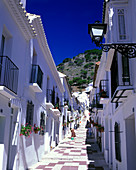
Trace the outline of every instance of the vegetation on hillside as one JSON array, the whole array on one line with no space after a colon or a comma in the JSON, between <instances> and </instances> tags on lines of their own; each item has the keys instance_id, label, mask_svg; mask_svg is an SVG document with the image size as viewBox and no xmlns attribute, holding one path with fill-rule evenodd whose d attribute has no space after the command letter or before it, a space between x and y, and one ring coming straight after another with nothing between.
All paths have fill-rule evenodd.
<instances>
[{"instance_id":1,"label":"vegetation on hillside","mask_svg":"<svg viewBox=\"0 0 136 170\"><path fill-rule=\"evenodd\" d=\"M95 63L100 60L102 52L102 50L94 49L92 50L87 50L83 53L77 54L79 55L72 57L74 58L65 58L62 63L60 63L57 67L58 71L59 71L67 75L69 80L69 84L73 87L74 86L78 87L79 89L84 88L92 81L93 81L94 71Z\"/></svg>"}]
</instances>

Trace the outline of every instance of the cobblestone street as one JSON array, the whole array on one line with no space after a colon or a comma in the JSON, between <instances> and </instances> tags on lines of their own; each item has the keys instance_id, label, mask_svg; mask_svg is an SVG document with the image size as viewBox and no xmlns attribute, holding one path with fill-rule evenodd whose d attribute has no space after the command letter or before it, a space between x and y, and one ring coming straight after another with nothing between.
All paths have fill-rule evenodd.
<instances>
[{"instance_id":1,"label":"cobblestone street","mask_svg":"<svg viewBox=\"0 0 136 170\"><path fill-rule=\"evenodd\" d=\"M99 150L98 146L95 142L93 138L89 139L86 140L86 130L85 126L86 122L86 119L83 119L81 124L79 128L76 131L75 129L76 134L76 138L73 140L71 140L70 134L56 147L49 153L45 155L44 156L42 160L35 165L30 168L30 170L36 169L36 170L40 169L39 170L43 169L44 170L88 170L109 170L104 160L103 155Z\"/></svg>"}]
</instances>

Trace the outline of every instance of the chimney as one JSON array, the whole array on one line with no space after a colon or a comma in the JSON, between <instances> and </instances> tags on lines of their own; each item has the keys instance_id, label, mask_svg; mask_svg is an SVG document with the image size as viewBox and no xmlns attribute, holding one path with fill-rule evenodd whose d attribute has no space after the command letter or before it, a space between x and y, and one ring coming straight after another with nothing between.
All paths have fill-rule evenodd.
<instances>
[{"instance_id":1,"label":"chimney","mask_svg":"<svg viewBox=\"0 0 136 170\"><path fill-rule=\"evenodd\" d=\"M22 2L24 8L26 9L26 0L20 0L20 2Z\"/></svg>"}]
</instances>

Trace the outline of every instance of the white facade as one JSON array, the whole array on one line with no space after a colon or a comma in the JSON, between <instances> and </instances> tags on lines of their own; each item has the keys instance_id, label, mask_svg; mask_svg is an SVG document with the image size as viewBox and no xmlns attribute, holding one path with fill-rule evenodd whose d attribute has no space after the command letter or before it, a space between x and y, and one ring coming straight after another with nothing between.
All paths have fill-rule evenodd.
<instances>
[{"instance_id":1,"label":"white facade","mask_svg":"<svg viewBox=\"0 0 136 170\"><path fill-rule=\"evenodd\" d=\"M64 91L68 94L69 102L71 106L71 98L68 89L67 83L64 79L64 84L62 83L47 43L40 16L29 14L24 10L25 5L25 1L23 1L23 6L19 1L9 0L2 0L0 3L0 19L1 23L0 30L0 98L0 124L1 128L0 139L0 169L5 170L5 169L24 170L40 160L45 153L50 151L52 148L56 146L63 137L60 129L62 129L62 117L65 111L64 105L61 109L61 107L64 103ZM20 135L21 124L25 125L27 123L41 127L42 125L43 129L41 135L33 133L29 137L21 136ZM66 117L72 115L67 110ZM58 104L59 108L56 108Z\"/></svg>"},{"instance_id":2,"label":"white facade","mask_svg":"<svg viewBox=\"0 0 136 170\"><path fill-rule=\"evenodd\" d=\"M105 159L110 168L114 170L136 170L136 162L135 160L136 156L136 146L135 148L136 140L136 128L135 124L136 116L136 106L135 102L136 98L135 92L136 84L135 74L136 74L135 68L136 62L136 58L128 59L127 57L123 57L120 53L114 51L116 50L111 50L107 53L103 52L97 75L95 82L96 89L101 95L99 102L104 105L102 111L97 114L97 122L104 125L104 133L101 133L101 146L104 153ZM116 1L111 0L111 1L105 3L106 6L104 10L104 14L105 22L108 26L107 31L105 38L106 43L136 43L135 27L136 27L134 20L136 11L134 9L136 4L136 0ZM106 92L106 96L102 97L102 92L104 91L104 87ZM102 86L102 82L104 82L104 86Z\"/></svg>"}]
</instances>

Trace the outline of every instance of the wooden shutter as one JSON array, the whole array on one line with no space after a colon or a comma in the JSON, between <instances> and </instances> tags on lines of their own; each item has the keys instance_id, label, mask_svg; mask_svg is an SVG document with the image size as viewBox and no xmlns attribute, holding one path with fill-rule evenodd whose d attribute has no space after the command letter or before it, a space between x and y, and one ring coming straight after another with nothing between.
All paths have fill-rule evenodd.
<instances>
[{"instance_id":1,"label":"wooden shutter","mask_svg":"<svg viewBox=\"0 0 136 170\"><path fill-rule=\"evenodd\" d=\"M33 117L34 109L34 105L31 100L31 102L28 101L27 105L26 118L26 123L30 124L28 125L33 125Z\"/></svg>"},{"instance_id":2,"label":"wooden shutter","mask_svg":"<svg viewBox=\"0 0 136 170\"><path fill-rule=\"evenodd\" d=\"M120 127L118 123L116 121L115 123L114 129L115 131L115 152L116 158L120 163L121 161L121 147L120 134Z\"/></svg>"},{"instance_id":3,"label":"wooden shutter","mask_svg":"<svg viewBox=\"0 0 136 170\"><path fill-rule=\"evenodd\" d=\"M40 127L42 128L40 132L41 135L44 135L45 127L45 116L44 112L41 112Z\"/></svg>"}]
</instances>

